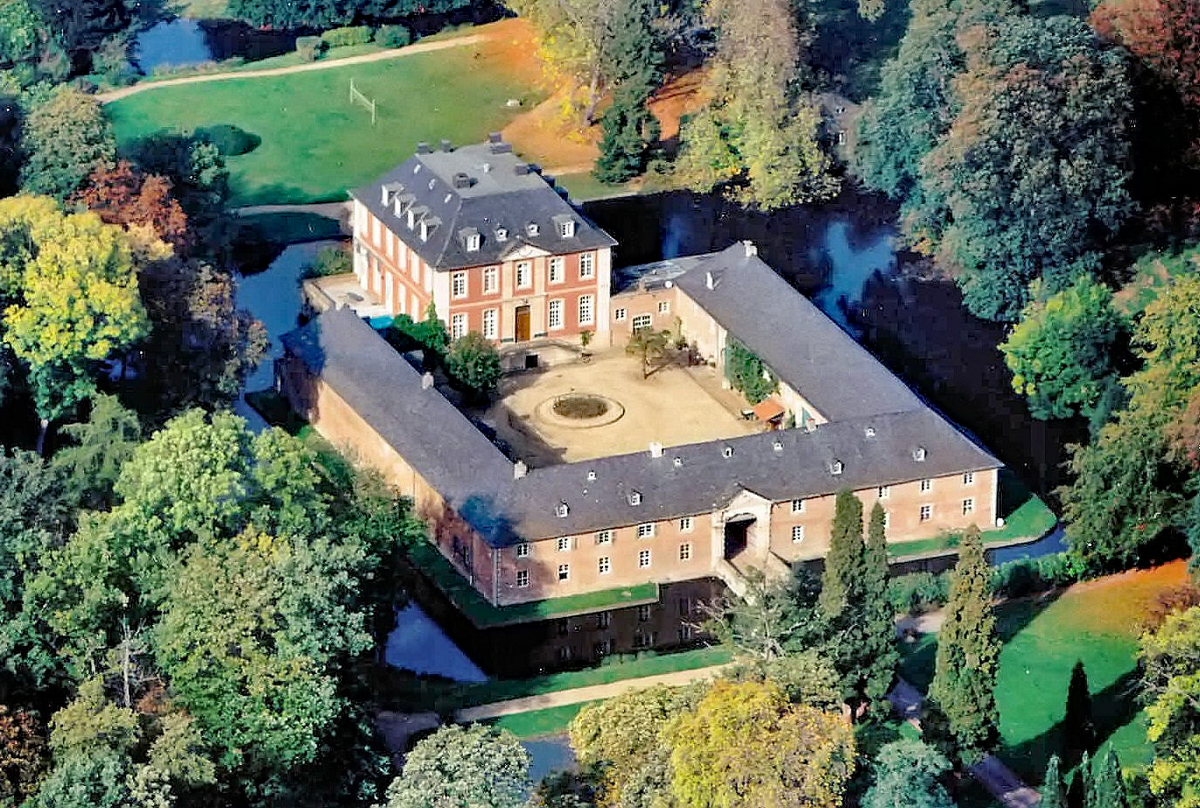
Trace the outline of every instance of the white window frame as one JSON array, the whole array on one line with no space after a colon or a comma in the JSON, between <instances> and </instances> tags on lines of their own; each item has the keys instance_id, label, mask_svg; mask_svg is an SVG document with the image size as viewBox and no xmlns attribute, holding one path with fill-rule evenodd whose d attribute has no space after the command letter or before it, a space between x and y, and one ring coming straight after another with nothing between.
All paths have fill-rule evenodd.
<instances>
[{"instance_id":1,"label":"white window frame","mask_svg":"<svg viewBox=\"0 0 1200 808\"><path fill-rule=\"evenodd\" d=\"M963 475L963 485L972 485L974 482L974 472L967 471Z\"/></svg>"},{"instance_id":2,"label":"white window frame","mask_svg":"<svg viewBox=\"0 0 1200 808\"><path fill-rule=\"evenodd\" d=\"M647 569L651 567L652 563L652 557L650 548L646 548L638 551L638 569Z\"/></svg>"},{"instance_id":3,"label":"white window frame","mask_svg":"<svg viewBox=\"0 0 1200 808\"><path fill-rule=\"evenodd\" d=\"M498 339L498 329L499 313L497 309L485 309L482 315L482 334L485 339L494 340Z\"/></svg>"},{"instance_id":4,"label":"white window frame","mask_svg":"<svg viewBox=\"0 0 1200 808\"><path fill-rule=\"evenodd\" d=\"M530 545L527 543L520 543L514 546L514 554L516 558L527 558L530 554Z\"/></svg>"},{"instance_id":5,"label":"white window frame","mask_svg":"<svg viewBox=\"0 0 1200 808\"><path fill-rule=\"evenodd\" d=\"M571 550L572 540L571 542L571 537L560 537L556 539L556 550L559 552L565 552Z\"/></svg>"},{"instance_id":6,"label":"white window frame","mask_svg":"<svg viewBox=\"0 0 1200 808\"><path fill-rule=\"evenodd\" d=\"M694 528L694 522L692 517L688 516L680 519L679 527L681 532L688 533L693 532Z\"/></svg>"},{"instance_id":7,"label":"white window frame","mask_svg":"<svg viewBox=\"0 0 1200 808\"><path fill-rule=\"evenodd\" d=\"M969 497L962 500L962 514L966 516L974 513L974 508L975 502L973 497Z\"/></svg>"},{"instance_id":8,"label":"white window frame","mask_svg":"<svg viewBox=\"0 0 1200 808\"><path fill-rule=\"evenodd\" d=\"M627 309L623 307L619 307L614 309L614 320L619 322L625 320L627 316Z\"/></svg>"},{"instance_id":9,"label":"white window frame","mask_svg":"<svg viewBox=\"0 0 1200 808\"><path fill-rule=\"evenodd\" d=\"M668 314L670 311L670 302L665 300L658 302L657 310L659 315Z\"/></svg>"},{"instance_id":10,"label":"white window frame","mask_svg":"<svg viewBox=\"0 0 1200 808\"><path fill-rule=\"evenodd\" d=\"M578 299L578 321L580 325L593 325L595 321L595 299L593 295L581 295Z\"/></svg>"},{"instance_id":11,"label":"white window frame","mask_svg":"<svg viewBox=\"0 0 1200 808\"><path fill-rule=\"evenodd\" d=\"M791 528L791 540L793 544L799 544L803 542L805 537L805 525L793 525Z\"/></svg>"},{"instance_id":12,"label":"white window frame","mask_svg":"<svg viewBox=\"0 0 1200 808\"><path fill-rule=\"evenodd\" d=\"M466 335L467 331L467 315L464 313L456 313L451 316L451 324L450 335L452 340L458 339Z\"/></svg>"},{"instance_id":13,"label":"white window frame","mask_svg":"<svg viewBox=\"0 0 1200 808\"><path fill-rule=\"evenodd\" d=\"M692 557L692 545L689 541L681 544L680 543L679 556L680 561L689 561Z\"/></svg>"},{"instance_id":14,"label":"white window frame","mask_svg":"<svg viewBox=\"0 0 1200 808\"><path fill-rule=\"evenodd\" d=\"M804 504L805 500L801 498L791 500L791 513L803 513L805 509Z\"/></svg>"},{"instance_id":15,"label":"white window frame","mask_svg":"<svg viewBox=\"0 0 1200 808\"><path fill-rule=\"evenodd\" d=\"M561 256L554 256L549 259L548 282L555 284L565 282L565 259Z\"/></svg>"},{"instance_id":16,"label":"white window frame","mask_svg":"<svg viewBox=\"0 0 1200 808\"><path fill-rule=\"evenodd\" d=\"M570 580L570 566L568 563L558 564L557 573L557 578L558 582L565 582Z\"/></svg>"},{"instance_id":17,"label":"white window frame","mask_svg":"<svg viewBox=\"0 0 1200 808\"><path fill-rule=\"evenodd\" d=\"M890 524L890 511L884 511L883 516L883 526L885 531L889 530Z\"/></svg>"},{"instance_id":18,"label":"white window frame","mask_svg":"<svg viewBox=\"0 0 1200 808\"><path fill-rule=\"evenodd\" d=\"M553 299L548 302L547 315L547 326L549 330L559 330L564 328L564 311L565 305L563 299Z\"/></svg>"},{"instance_id":19,"label":"white window frame","mask_svg":"<svg viewBox=\"0 0 1200 808\"><path fill-rule=\"evenodd\" d=\"M652 323L653 319L651 315L647 314L642 314L634 317L631 324L632 330L635 332L640 330L652 328Z\"/></svg>"},{"instance_id":20,"label":"white window frame","mask_svg":"<svg viewBox=\"0 0 1200 808\"><path fill-rule=\"evenodd\" d=\"M608 545L612 544L613 538L613 531L609 530L602 530L595 533L595 543L598 545Z\"/></svg>"},{"instance_id":21,"label":"white window frame","mask_svg":"<svg viewBox=\"0 0 1200 808\"><path fill-rule=\"evenodd\" d=\"M598 557L598 574L603 575L611 573L611 558L608 556Z\"/></svg>"},{"instance_id":22,"label":"white window frame","mask_svg":"<svg viewBox=\"0 0 1200 808\"><path fill-rule=\"evenodd\" d=\"M468 235L466 239L466 251L471 252L479 251L481 244L481 236L477 234Z\"/></svg>"},{"instance_id":23,"label":"white window frame","mask_svg":"<svg viewBox=\"0 0 1200 808\"><path fill-rule=\"evenodd\" d=\"M524 289L531 288L533 284L533 279L532 262L528 261L518 261L515 266L515 277L514 281L517 289Z\"/></svg>"},{"instance_id":24,"label":"white window frame","mask_svg":"<svg viewBox=\"0 0 1200 808\"><path fill-rule=\"evenodd\" d=\"M516 570L515 583L516 587L521 588L527 588L529 585L529 570Z\"/></svg>"},{"instance_id":25,"label":"white window frame","mask_svg":"<svg viewBox=\"0 0 1200 808\"><path fill-rule=\"evenodd\" d=\"M595 278L595 253L580 253L579 264L579 277L583 280L590 280Z\"/></svg>"},{"instance_id":26,"label":"white window frame","mask_svg":"<svg viewBox=\"0 0 1200 808\"><path fill-rule=\"evenodd\" d=\"M456 272L452 274L451 285L451 292L452 298L459 299L467 297L468 293L468 272Z\"/></svg>"},{"instance_id":27,"label":"white window frame","mask_svg":"<svg viewBox=\"0 0 1200 808\"><path fill-rule=\"evenodd\" d=\"M642 523L637 525L637 536L639 539L646 538L651 538L655 536L655 523L651 522L649 523Z\"/></svg>"},{"instance_id":28,"label":"white window frame","mask_svg":"<svg viewBox=\"0 0 1200 808\"><path fill-rule=\"evenodd\" d=\"M570 238L574 236L575 228L575 222L573 221L567 221L559 222L558 230L561 238Z\"/></svg>"},{"instance_id":29,"label":"white window frame","mask_svg":"<svg viewBox=\"0 0 1200 808\"><path fill-rule=\"evenodd\" d=\"M486 267L483 271L483 294L493 294L499 291L499 272L498 267Z\"/></svg>"},{"instance_id":30,"label":"white window frame","mask_svg":"<svg viewBox=\"0 0 1200 808\"><path fill-rule=\"evenodd\" d=\"M920 481L919 488L920 493L927 493L932 491L933 486L933 482L931 478L925 478Z\"/></svg>"},{"instance_id":31,"label":"white window frame","mask_svg":"<svg viewBox=\"0 0 1200 808\"><path fill-rule=\"evenodd\" d=\"M877 490L877 499L888 499L890 496L890 485L885 485L883 486L879 486Z\"/></svg>"},{"instance_id":32,"label":"white window frame","mask_svg":"<svg viewBox=\"0 0 1200 808\"><path fill-rule=\"evenodd\" d=\"M933 508L932 504L921 504L919 511L919 521L922 522L931 521L933 513Z\"/></svg>"}]
</instances>

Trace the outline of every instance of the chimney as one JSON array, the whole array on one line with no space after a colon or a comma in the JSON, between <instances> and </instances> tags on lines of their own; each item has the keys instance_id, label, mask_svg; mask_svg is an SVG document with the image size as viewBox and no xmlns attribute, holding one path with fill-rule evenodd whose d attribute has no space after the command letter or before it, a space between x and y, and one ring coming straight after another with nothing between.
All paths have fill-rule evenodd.
<instances>
[{"instance_id":1,"label":"chimney","mask_svg":"<svg viewBox=\"0 0 1200 808\"><path fill-rule=\"evenodd\" d=\"M653 458L658 458L663 456L663 445L659 442L649 442L649 448L650 456Z\"/></svg>"},{"instance_id":2,"label":"chimney","mask_svg":"<svg viewBox=\"0 0 1200 808\"><path fill-rule=\"evenodd\" d=\"M513 479L518 480L524 478L528 472L528 467L523 461L517 460L513 466Z\"/></svg>"},{"instance_id":3,"label":"chimney","mask_svg":"<svg viewBox=\"0 0 1200 808\"><path fill-rule=\"evenodd\" d=\"M453 147L451 141L447 139L442 139L440 142L440 147L442 152L449 152L453 151Z\"/></svg>"},{"instance_id":4,"label":"chimney","mask_svg":"<svg viewBox=\"0 0 1200 808\"><path fill-rule=\"evenodd\" d=\"M706 289L710 290L714 290L716 285L716 279L711 271L705 271L705 283Z\"/></svg>"},{"instance_id":5,"label":"chimney","mask_svg":"<svg viewBox=\"0 0 1200 808\"><path fill-rule=\"evenodd\" d=\"M504 142L499 142L490 144L489 149L490 153L495 154L504 154L512 152L512 145Z\"/></svg>"},{"instance_id":6,"label":"chimney","mask_svg":"<svg viewBox=\"0 0 1200 808\"><path fill-rule=\"evenodd\" d=\"M530 166L525 163L516 163L514 166L514 174L518 176L523 176L530 173Z\"/></svg>"},{"instance_id":7,"label":"chimney","mask_svg":"<svg viewBox=\"0 0 1200 808\"><path fill-rule=\"evenodd\" d=\"M749 240L745 240L743 244L745 252L745 257L749 258L758 255L757 247Z\"/></svg>"},{"instance_id":8,"label":"chimney","mask_svg":"<svg viewBox=\"0 0 1200 808\"><path fill-rule=\"evenodd\" d=\"M416 153L419 154L427 154L431 153L430 146L428 142L422 141L417 144Z\"/></svg>"},{"instance_id":9,"label":"chimney","mask_svg":"<svg viewBox=\"0 0 1200 808\"><path fill-rule=\"evenodd\" d=\"M488 143L493 144L497 144L502 142L502 134L499 132L490 132L488 135Z\"/></svg>"},{"instance_id":10,"label":"chimney","mask_svg":"<svg viewBox=\"0 0 1200 808\"><path fill-rule=\"evenodd\" d=\"M422 390L427 390L433 387L434 383L434 378L432 373L426 372L422 376L421 382Z\"/></svg>"},{"instance_id":11,"label":"chimney","mask_svg":"<svg viewBox=\"0 0 1200 808\"><path fill-rule=\"evenodd\" d=\"M453 175L452 180L453 187L456 189L465 189L471 187L472 181L469 175L464 172L458 172Z\"/></svg>"}]
</instances>

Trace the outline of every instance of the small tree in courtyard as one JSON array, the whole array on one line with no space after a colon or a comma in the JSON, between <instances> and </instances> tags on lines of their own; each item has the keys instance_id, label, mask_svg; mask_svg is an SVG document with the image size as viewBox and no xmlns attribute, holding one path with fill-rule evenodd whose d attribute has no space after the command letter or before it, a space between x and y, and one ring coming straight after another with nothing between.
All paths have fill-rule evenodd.
<instances>
[{"instance_id":1,"label":"small tree in courtyard","mask_svg":"<svg viewBox=\"0 0 1200 808\"><path fill-rule=\"evenodd\" d=\"M952 574L949 602L946 607L943 626L939 633L935 674L929 693L946 717L950 731L964 760L974 760L993 747L998 736L998 715L994 694L1000 644L996 635L994 615L992 611L991 572L986 562L978 529L973 527L965 533L959 552L959 559Z\"/></svg>"},{"instance_id":2,"label":"small tree in courtyard","mask_svg":"<svg viewBox=\"0 0 1200 808\"><path fill-rule=\"evenodd\" d=\"M445 356L445 367L453 382L470 397L478 401L485 401L495 390L501 374L500 356L494 345L477 332L470 332L452 343Z\"/></svg>"},{"instance_id":3,"label":"small tree in courtyard","mask_svg":"<svg viewBox=\"0 0 1200 808\"><path fill-rule=\"evenodd\" d=\"M665 330L661 331L656 331L646 328L634 330L626 347L626 353L640 358L643 372L643 380L651 374L653 365L663 358L669 346L670 340L670 332Z\"/></svg>"}]
</instances>

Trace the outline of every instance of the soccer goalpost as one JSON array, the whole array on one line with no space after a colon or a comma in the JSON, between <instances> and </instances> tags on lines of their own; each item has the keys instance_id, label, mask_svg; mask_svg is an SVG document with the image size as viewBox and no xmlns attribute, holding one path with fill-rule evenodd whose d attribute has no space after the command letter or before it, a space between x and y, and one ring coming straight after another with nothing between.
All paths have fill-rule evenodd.
<instances>
[{"instance_id":1,"label":"soccer goalpost","mask_svg":"<svg viewBox=\"0 0 1200 808\"><path fill-rule=\"evenodd\" d=\"M357 102L361 104L371 112L371 123L373 127L376 123L377 111L377 105L375 101L367 98L364 94L355 87L354 79L350 78L349 100L352 105Z\"/></svg>"}]
</instances>

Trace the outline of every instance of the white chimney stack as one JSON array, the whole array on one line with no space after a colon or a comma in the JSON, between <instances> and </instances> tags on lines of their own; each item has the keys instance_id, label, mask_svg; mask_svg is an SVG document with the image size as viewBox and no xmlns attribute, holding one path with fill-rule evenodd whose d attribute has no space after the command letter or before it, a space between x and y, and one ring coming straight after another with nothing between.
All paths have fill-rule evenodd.
<instances>
[{"instance_id":1,"label":"white chimney stack","mask_svg":"<svg viewBox=\"0 0 1200 808\"><path fill-rule=\"evenodd\" d=\"M432 388L434 384L434 378L432 373L427 372L422 375L421 383L423 391Z\"/></svg>"},{"instance_id":2,"label":"white chimney stack","mask_svg":"<svg viewBox=\"0 0 1200 808\"><path fill-rule=\"evenodd\" d=\"M743 242L745 252L745 256L748 258L756 256L758 252L757 248L752 241L747 240Z\"/></svg>"},{"instance_id":3,"label":"white chimney stack","mask_svg":"<svg viewBox=\"0 0 1200 808\"><path fill-rule=\"evenodd\" d=\"M513 479L518 480L524 478L528 472L528 466L522 461L517 460L513 466Z\"/></svg>"},{"instance_id":4,"label":"white chimney stack","mask_svg":"<svg viewBox=\"0 0 1200 808\"><path fill-rule=\"evenodd\" d=\"M649 448L650 456L653 458L658 458L663 456L663 445L659 442L649 442Z\"/></svg>"},{"instance_id":5,"label":"white chimney stack","mask_svg":"<svg viewBox=\"0 0 1200 808\"><path fill-rule=\"evenodd\" d=\"M705 271L705 285L708 290L714 290L716 285L715 281L715 277L711 271Z\"/></svg>"}]
</instances>

